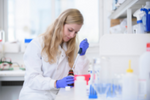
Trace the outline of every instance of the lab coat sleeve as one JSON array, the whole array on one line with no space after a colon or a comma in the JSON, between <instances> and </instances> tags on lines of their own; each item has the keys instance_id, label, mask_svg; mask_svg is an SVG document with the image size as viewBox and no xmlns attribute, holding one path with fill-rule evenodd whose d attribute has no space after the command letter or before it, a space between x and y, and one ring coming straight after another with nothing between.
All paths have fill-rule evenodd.
<instances>
[{"instance_id":1,"label":"lab coat sleeve","mask_svg":"<svg viewBox=\"0 0 150 100\"><path fill-rule=\"evenodd\" d=\"M25 53L23 58L24 60L25 68L26 66L25 82L28 86L29 87L32 89L41 90L50 90L56 87L54 87L54 82L57 80L54 80L49 77L45 77L43 76L42 67L42 63L41 50L40 43L38 41L34 40L32 40L28 46Z\"/></svg>"},{"instance_id":2,"label":"lab coat sleeve","mask_svg":"<svg viewBox=\"0 0 150 100\"><path fill-rule=\"evenodd\" d=\"M85 55L83 56L79 56L77 63L75 66L74 73L75 74L79 75L84 74L88 74L89 65L89 61L86 57Z\"/></svg>"}]
</instances>

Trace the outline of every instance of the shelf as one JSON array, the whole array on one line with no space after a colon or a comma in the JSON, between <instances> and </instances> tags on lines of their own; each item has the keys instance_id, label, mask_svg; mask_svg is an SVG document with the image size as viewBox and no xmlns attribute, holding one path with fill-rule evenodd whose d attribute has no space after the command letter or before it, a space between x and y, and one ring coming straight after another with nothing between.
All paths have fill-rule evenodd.
<instances>
[{"instance_id":1,"label":"shelf","mask_svg":"<svg viewBox=\"0 0 150 100\"><path fill-rule=\"evenodd\" d=\"M4 56L6 54L24 54L24 52L3 52Z\"/></svg>"},{"instance_id":2,"label":"shelf","mask_svg":"<svg viewBox=\"0 0 150 100\"><path fill-rule=\"evenodd\" d=\"M145 5L146 3L146 1L150 1L150 0L126 0L120 7L109 16L110 19L122 18L127 17L127 11L128 9L132 9L132 13L133 13L138 9L142 7L142 5Z\"/></svg>"}]
</instances>

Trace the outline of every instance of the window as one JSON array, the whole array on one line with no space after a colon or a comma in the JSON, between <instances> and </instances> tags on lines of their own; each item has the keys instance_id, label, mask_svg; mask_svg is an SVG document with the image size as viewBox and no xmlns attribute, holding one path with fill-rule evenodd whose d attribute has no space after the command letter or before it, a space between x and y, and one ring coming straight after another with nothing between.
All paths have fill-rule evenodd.
<instances>
[{"instance_id":1,"label":"window","mask_svg":"<svg viewBox=\"0 0 150 100\"><path fill-rule=\"evenodd\" d=\"M51 4L51 0L8 0L8 41L12 41L16 39L21 41L25 39L23 38L33 38L38 35L44 32L48 26L51 22L51 10L50 6Z\"/></svg>"},{"instance_id":2,"label":"window","mask_svg":"<svg viewBox=\"0 0 150 100\"><path fill-rule=\"evenodd\" d=\"M98 8L99 4L98 0L8 0L8 41L10 41L17 40L22 41L26 38L33 38L42 33L45 32L46 28L52 23L52 18L51 18L54 11L55 12L55 17L58 17L60 13L69 8L76 8L80 10L83 15L84 19L84 24L79 33L78 32L79 39L80 41L85 38L87 38L89 42L94 44L99 42L99 10ZM53 1L55 4L54 8L51 7ZM53 8L55 10L53 11L52 10Z\"/></svg>"}]
</instances>

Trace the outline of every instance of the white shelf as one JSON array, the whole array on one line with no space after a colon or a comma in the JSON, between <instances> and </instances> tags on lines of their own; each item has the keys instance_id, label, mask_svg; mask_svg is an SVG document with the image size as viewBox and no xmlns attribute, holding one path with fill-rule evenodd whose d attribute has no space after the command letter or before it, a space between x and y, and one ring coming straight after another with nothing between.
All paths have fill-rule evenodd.
<instances>
[{"instance_id":1,"label":"white shelf","mask_svg":"<svg viewBox=\"0 0 150 100\"><path fill-rule=\"evenodd\" d=\"M132 13L133 13L138 9L142 7L142 5L145 5L146 3L146 1L150 1L150 0L126 0L120 7L109 16L110 19L113 19L125 17L127 16L127 11L128 9L132 9Z\"/></svg>"},{"instance_id":2,"label":"white shelf","mask_svg":"<svg viewBox=\"0 0 150 100\"><path fill-rule=\"evenodd\" d=\"M24 52L4 52L4 54L24 54Z\"/></svg>"}]
</instances>

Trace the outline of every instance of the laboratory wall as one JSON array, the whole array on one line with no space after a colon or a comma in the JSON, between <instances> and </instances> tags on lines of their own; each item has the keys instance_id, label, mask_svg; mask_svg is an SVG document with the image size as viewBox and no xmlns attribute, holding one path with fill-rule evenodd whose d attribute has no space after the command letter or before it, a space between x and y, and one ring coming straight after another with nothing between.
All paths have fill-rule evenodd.
<instances>
[{"instance_id":1,"label":"laboratory wall","mask_svg":"<svg viewBox=\"0 0 150 100\"><path fill-rule=\"evenodd\" d=\"M112 75L110 76L113 76L115 74L125 74L127 69L128 69L129 65L129 60L131 60L131 67L136 75L138 76L139 74L139 60L142 54L144 54L146 51L146 44L150 42L150 35L148 34L143 35L143 34L111 34L106 34L102 36L100 43L100 47L99 51L100 53L100 57L107 57L109 58L110 66L110 71Z\"/></svg>"},{"instance_id":2,"label":"laboratory wall","mask_svg":"<svg viewBox=\"0 0 150 100\"><path fill-rule=\"evenodd\" d=\"M3 29L3 22L4 24L3 20L4 22L3 17L3 0L0 0L0 29Z\"/></svg>"}]
</instances>

